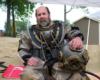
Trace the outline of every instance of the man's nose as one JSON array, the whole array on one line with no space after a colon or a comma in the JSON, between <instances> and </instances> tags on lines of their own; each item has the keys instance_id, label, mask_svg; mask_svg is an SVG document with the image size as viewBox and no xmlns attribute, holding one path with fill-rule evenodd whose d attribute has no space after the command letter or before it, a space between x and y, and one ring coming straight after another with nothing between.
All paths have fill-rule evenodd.
<instances>
[{"instance_id":1,"label":"man's nose","mask_svg":"<svg viewBox=\"0 0 100 80\"><path fill-rule=\"evenodd\" d=\"M41 15L40 18L44 18L44 15Z\"/></svg>"}]
</instances>

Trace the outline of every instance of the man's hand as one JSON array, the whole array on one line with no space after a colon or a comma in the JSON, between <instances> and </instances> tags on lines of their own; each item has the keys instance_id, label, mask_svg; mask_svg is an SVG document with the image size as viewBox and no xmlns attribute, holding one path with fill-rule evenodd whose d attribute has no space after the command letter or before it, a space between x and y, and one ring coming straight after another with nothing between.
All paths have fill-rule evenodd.
<instances>
[{"instance_id":1,"label":"man's hand","mask_svg":"<svg viewBox=\"0 0 100 80\"><path fill-rule=\"evenodd\" d=\"M76 37L72 39L69 43L69 45L70 49L75 50L79 50L83 48L83 43L80 37Z\"/></svg>"},{"instance_id":2,"label":"man's hand","mask_svg":"<svg viewBox=\"0 0 100 80\"><path fill-rule=\"evenodd\" d=\"M39 64L39 60L37 58L33 57L29 58L29 59L27 63L28 65L33 66L37 66Z\"/></svg>"}]
</instances>

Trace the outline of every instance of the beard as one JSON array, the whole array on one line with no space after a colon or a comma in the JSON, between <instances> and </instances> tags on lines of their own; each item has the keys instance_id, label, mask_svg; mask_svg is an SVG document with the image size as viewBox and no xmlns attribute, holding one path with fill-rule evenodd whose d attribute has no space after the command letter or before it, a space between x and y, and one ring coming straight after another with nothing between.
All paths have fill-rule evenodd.
<instances>
[{"instance_id":1,"label":"beard","mask_svg":"<svg viewBox=\"0 0 100 80\"><path fill-rule=\"evenodd\" d=\"M47 28L45 27L49 26L50 22L50 19L47 19L43 20L37 20L38 25L42 27L43 28Z\"/></svg>"}]
</instances>

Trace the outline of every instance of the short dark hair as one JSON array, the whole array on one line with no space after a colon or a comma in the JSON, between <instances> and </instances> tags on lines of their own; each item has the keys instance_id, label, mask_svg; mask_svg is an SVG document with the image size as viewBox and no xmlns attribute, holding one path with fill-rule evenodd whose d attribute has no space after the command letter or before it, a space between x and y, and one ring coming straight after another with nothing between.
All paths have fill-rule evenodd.
<instances>
[{"instance_id":1,"label":"short dark hair","mask_svg":"<svg viewBox=\"0 0 100 80\"><path fill-rule=\"evenodd\" d=\"M50 15L50 11L48 7L45 7L49 15ZM35 14L36 16L37 14L37 8Z\"/></svg>"}]
</instances>

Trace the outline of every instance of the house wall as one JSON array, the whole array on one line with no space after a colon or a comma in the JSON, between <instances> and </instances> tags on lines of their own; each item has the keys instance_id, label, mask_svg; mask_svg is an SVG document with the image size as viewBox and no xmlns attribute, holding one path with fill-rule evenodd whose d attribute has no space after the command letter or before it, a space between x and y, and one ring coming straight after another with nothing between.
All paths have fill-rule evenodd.
<instances>
[{"instance_id":1,"label":"house wall","mask_svg":"<svg viewBox=\"0 0 100 80\"><path fill-rule=\"evenodd\" d=\"M89 39L89 43L87 44L91 45L94 45L99 44L99 23L97 21L91 20L90 21L90 26ZM77 26L78 26L83 34L84 36L84 40L85 38L84 43L85 44L86 44L87 36L88 27L88 23L89 19L85 17L86 18L83 18L80 20L74 23L76 27Z\"/></svg>"}]
</instances>

